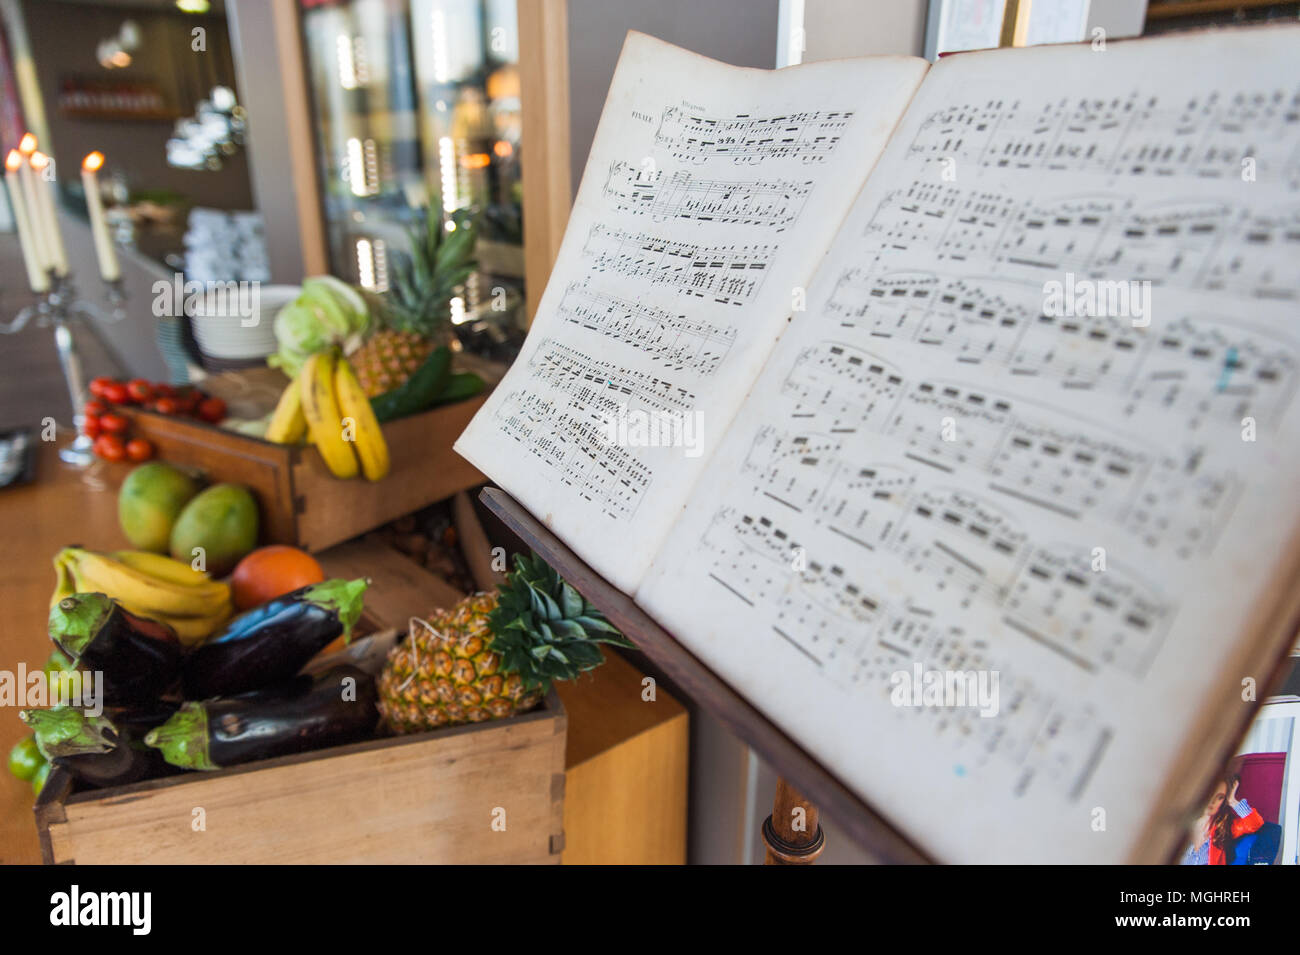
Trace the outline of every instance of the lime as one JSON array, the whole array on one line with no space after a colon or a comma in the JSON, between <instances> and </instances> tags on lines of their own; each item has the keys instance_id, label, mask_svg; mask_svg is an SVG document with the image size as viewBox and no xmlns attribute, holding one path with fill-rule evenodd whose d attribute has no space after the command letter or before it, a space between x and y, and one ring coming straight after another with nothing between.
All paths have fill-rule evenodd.
<instances>
[{"instance_id":1,"label":"lime","mask_svg":"<svg viewBox=\"0 0 1300 955\"><path fill-rule=\"evenodd\" d=\"M47 762L41 765L37 770L31 781L34 794L38 796L43 788L53 766Z\"/></svg>"},{"instance_id":2,"label":"lime","mask_svg":"<svg viewBox=\"0 0 1300 955\"><path fill-rule=\"evenodd\" d=\"M34 736L28 736L18 742L10 751L8 766L10 773L21 780L32 780L40 768L47 763L37 747Z\"/></svg>"}]
</instances>

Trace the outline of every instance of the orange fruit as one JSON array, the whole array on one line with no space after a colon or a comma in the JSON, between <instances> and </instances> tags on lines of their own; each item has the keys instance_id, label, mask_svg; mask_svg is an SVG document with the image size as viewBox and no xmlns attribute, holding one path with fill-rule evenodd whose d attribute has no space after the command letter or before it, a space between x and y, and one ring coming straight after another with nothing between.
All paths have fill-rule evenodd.
<instances>
[{"instance_id":1,"label":"orange fruit","mask_svg":"<svg viewBox=\"0 0 1300 955\"><path fill-rule=\"evenodd\" d=\"M272 545L255 549L238 562L232 574L230 583L233 603L238 611L250 609L304 586L323 581L325 577L323 570L313 557L300 549L283 545Z\"/></svg>"}]
</instances>

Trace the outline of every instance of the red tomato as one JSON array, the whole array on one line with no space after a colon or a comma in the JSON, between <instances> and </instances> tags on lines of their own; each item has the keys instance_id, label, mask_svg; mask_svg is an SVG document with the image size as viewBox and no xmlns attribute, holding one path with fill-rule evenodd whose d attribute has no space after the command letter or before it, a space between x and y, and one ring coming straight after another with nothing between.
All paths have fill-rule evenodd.
<instances>
[{"instance_id":1,"label":"red tomato","mask_svg":"<svg viewBox=\"0 0 1300 955\"><path fill-rule=\"evenodd\" d=\"M88 389L91 395L97 398L102 397L104 388L111 384L115 383L113 379L105 376L95 377L89 384Z\"/></svg>"},{"instance_id":2,"label":"red tomato","mask_svg":"<svg viewBox=\"0 0 1300 955\"><path fill-rule=\"evenodd\" d=\"M114 434L102 434L95 440L93 448L95 454L109 461L122 461L126 455L126 448L121 436Z\"/></svg>"},{"instance_id":3,"label":"red tomato","mask_svg":"<svg viewBox=\"0 0 1300 955\"><path fill-rule=\"evenodd\" d=\"M88 417L97 417L107 412L108 408L104 401L93 399L86 402L83 409L83 413Z\"/></svg>"},{"instance_id":4,"label":"red tomato","mask_svg":"<svg viewBox=\"0 0 1300 955\"><path fill-rule=\"evenodd\" d=\"M177 399L173 397L164 397L159 399L154 403L153 407L156 412L166 415L176 415L180 410L180 406Z\"/></svg>"},{"instance_id":5,"label":"red tomato","mask_svg":"<svg viewBox=\"0 0 1300 955\"><path fill-rule=\"evenodd\" d=\"M103 387L101 397L110 403L115 404L124 404L128 403L130 396L126 386L118 382L110 382Z\"/></svg>"},{"instance_id":6,"label":"red tomato","mask_svg":"<svg viewBox=\"0 0 1300 955\"><path fill-rule=\"evenodd\" d=\"M177 389L169 383L159 383L153 384L153 390L156 397L160 397L174 398L177 394Z\"/></svg>"},{"instance_id":7,"label":"red tomato","mask_svg":"<svg viewBox=\"0 0 1300 955\"><path fill-rule=\"evenodd\" d=\"M96 416L88 416L84 419L83 426L83 431L89 438L96 438L102 433L102 428L100 418Z\"/></svg>"},{"instance_id":8,"label":"red tomato","mask_svg":"<svg viewBox=\"0 0 1300 955\"><path fill-rule=\"evenodd\" d=\"M125 449L127 457L134 462L141 462L146 461L153 457L154 451L154 447L152 443L146 439L142 438L135 438L126 443Z\"/></svg>"},{"instance_id":9,"label":"red tomato","mask_svg":"<svg viewBox=\"0 0 1300 955\"><path fill-rule=\"evenodd\" d=\"M129 421L125 416L114 413L101 415L99 419L102 430L107 433L116 434L120 435L125 433L129 426Z\"/></svg>"},{"instance_id":10,"label":"red tomato","mask_svg":"<svg viewBox=\"0 0 1300 955\"><path fill-rule=\"evenodd\" d=\"M144 379L134 379L126 385L130 398L137 403L144 404L153 398L153 389L151 383Z\"/></svg>"},{"instance_id":11,"label":"red tomato","mask_svg":"<svg viewBox=\"0 0 1300 955\"><path fill-rule=\"evenodd\" d=\"M221 422L226 415L227 410L225 401L216 397L210 397L201 401L198 407L198 415L203 421L215 424Z\"/></svg>"},{"instance_id":12,"label":"red tomato","mask_svg":"<svg viewBox=\"0 0 1300 955\"><path fill-rule=\"evenodd\" d=\"M181 389L176 399L182 412L186 414L193 414L204 396L196 389L187 386Z\"/></svg>"}]
</instances>

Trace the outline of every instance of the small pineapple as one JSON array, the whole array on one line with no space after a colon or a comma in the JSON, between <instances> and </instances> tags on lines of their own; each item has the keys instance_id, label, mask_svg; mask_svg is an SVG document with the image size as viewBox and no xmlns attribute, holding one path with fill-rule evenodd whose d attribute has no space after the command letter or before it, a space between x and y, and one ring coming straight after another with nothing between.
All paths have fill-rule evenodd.
<instances>
[{"instance_id":1,"label":"small pineapple","mask_svg":"<svg viewBox=\"0 0 1300 955\"><path fill-rule=\"evenodd\" d=\"M449 233L445 227L440 204L417 212L418 227L410 232L411 253L396 253L391 268L389 289L381 296L375 330L349 359L367 396L373 397L402 386L428 358L433 349L449 339L450 301L457 286L463 284L474 269L475 230L467 213L455 212L450 221L456 227Z\"/></svg>"},{"instance_id":2,"label":"small pineapple","mask_svg":"<svg viewBox=\"0 0 1300 955\"><path fill-rule=\"evenodd\" d=\"M392 650L379 680L379 707L389 726L399 733L416 732L448 725L509 717L535 707L554 680L567 680L604 662L598 643L632 646L607 619L539 557L515 556L515 568L495 594L477 593L425 620L413 619L407 639Z\"/></svg>"}]
</instances>

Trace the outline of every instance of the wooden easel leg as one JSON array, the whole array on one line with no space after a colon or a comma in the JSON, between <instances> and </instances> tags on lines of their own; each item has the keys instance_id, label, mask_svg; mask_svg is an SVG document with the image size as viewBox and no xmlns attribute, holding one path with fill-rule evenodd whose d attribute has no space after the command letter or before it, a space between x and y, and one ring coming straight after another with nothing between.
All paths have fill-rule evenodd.
<instances>
[{"instance_id":1,"label":"wooden easel leg","mask_svg":"<svg viewBox=\"0 0 1300 955\"><path fill-rule=\"evenodd\" d=\"M819 822L819 810L782 777L778 777L774 798L773 813L763 822L762 835L766 848L765 865L812 865L824 849L825 837Z\"/></svg>"}]
</instances>

